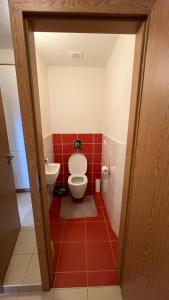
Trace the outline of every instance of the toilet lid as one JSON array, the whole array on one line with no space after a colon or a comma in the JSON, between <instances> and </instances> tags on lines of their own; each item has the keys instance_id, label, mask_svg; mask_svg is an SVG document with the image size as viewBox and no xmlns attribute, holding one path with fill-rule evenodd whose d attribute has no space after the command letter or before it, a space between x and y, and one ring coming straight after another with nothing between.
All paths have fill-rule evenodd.
<instances>
[{"instance_id":1,"label":"toilet lid","mask_svg":"<svg viewBox=\"0 0 169 300\"><path fill-rule=\"evenodd\" d=\"M84 175L86 173L87 169L87 159L85 155L78 153L76 153L71 155L68 162L68 166L70 174L80 174Z\"/></svg>"}]
</instances>

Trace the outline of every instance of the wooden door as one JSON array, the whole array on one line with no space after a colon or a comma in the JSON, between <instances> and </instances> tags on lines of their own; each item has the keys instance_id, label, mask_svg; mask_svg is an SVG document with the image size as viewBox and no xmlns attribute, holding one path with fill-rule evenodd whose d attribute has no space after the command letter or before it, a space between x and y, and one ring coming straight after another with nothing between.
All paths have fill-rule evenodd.
<instances>
[{"instance_id":1,"label":"wooden door","mask_svg":"<svg viewBox=\"0 0 169 300\"><path fill-rule=\"evenodd\" d=\"M8 140L5 121L4 113L3 109L1 93L0 94L0 281L0 285L2 285L9 263L13 252L20 228L20 222L18 209L15 188L11 161L9 150Z\"/></svg>"},{"instance_id":2,"label":"wooden door","mask_svg":"<svg viewBox=\"0 0 169 300\"><path fill-rule=\"evenodd\" d=\"M169 300L169 4L168 0L158 0L152 9L149 27L149 34L142 95L142 100L139 125L137 145L130 203L130 208L128 224L124 270L122 284L122 292L124 300Z\"/></svg>"}]
</instances>

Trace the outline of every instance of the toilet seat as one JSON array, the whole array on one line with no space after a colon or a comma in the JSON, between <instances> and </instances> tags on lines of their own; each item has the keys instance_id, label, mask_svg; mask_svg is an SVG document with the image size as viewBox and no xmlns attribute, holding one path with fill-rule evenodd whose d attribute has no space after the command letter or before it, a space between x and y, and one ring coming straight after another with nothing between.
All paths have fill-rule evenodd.
<instances>
[{"instance_id":1,"label":"toilet seat","mask_svg":"<svg viewBox=\"0 0 169 300\"><path fill-rule=\"evenodd\" d=\"M81 186L87 183L88 181L87 176L82 174L72 174L74 175L70 175L68 178L68 184L70 184L74 186Z\"/></svg>"},{"instance_id":2,"label":"toilet seat","mask_svg":"<svg viewBox=\"0 0 169 300\"><path fill-rule=\"evenodd\" d=\"M68 177L68 181L69 189L73 198L76 199L81 199L84 197L87 187L88 183L88 179L86 175L85 174L87 170L87 160L86 156L80 153L74 153L69 157L68 164L68 168L71 175Z\"/></svg>"}]
</instances>

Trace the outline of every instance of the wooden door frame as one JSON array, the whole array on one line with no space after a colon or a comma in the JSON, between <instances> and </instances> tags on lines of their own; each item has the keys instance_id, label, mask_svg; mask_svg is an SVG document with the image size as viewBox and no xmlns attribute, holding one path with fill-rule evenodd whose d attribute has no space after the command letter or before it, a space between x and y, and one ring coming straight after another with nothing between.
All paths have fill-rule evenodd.
<instances>
[{"instance_id":1,"label":"wooden door frame","mask_svg":"<svg viewBox=\"0 0 169 300\"><path fill-rule=\"evenodd\" d=\"M136 47L134 69L136 79L133 79L128 139L127 148L122 205L120 233L120 243L118 269L119 278L121 283L122 278L128 215L129 217L130 190L133 167L134 156L137 140L137 134L139 123L139 110L141 103L142 79L144 75L144 62L146 58L146 40L149 36L148 27L149 18L153 6L157 0L129 0L121 1L117 0L103 1L92 0L76 1L56 1L48 0L44 1L36 0L9 0L10 15L11 21L18 87L26 150L28 165L32 201L39 258L43 289L48 290L52 285L53 278L52 267L52 253L50 243L50 236L48 210L46 184L45 180L44 157L42 139L42 135L37 77L36 62L33 31L50 31L116 33L135 33L140 32L136 41Z\"/></svg>"}]
</instances>

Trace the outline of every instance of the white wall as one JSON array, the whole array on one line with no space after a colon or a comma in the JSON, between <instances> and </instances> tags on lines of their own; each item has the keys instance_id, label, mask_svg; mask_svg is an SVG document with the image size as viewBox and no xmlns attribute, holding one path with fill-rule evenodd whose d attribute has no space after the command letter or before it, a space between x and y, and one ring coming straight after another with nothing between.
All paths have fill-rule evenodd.
<instances>
[{"instance_id":1,"label":"white wall","mask_svg":"<svg viewBox=\"0 0 169 300\"><path fill-rule=\"evenodd\" d=\"M14 53L12 49L0 49L0 64L15 64L14 57Z\"/></svg>"},{"instance_id":2,"label":"white wall","mask_svg":"<svg viewBox=\"0 0 169 300\"><path fill-rule=\"evenodd\" d=\"M116 43L105 69L105 99L103 107L103 132L113 138L121 142L125 142L126 144L127 139L128 121L130 101L131 88L133 65L134 51L135 39L135 35L120 35Z\"/></svg>"},{"instance_id":3,"label":"white wall","mask_svg":"<svg viewBox=\"0 0 169 300\"><path fill-rule=\"evenodd\" d=\"M37 50L36 52L37 65L38 79L39 90L40 102L41 115L42 125L42 130L43 136L49 135L51 132L51 126L50 107L49 95L48 84L48 68L44 60Z\"/></svg>"},{"instance_id":4,"label":"white wall","mask_svg":"<svg viewBox=\"0 0 169 300\"><path fill-rule=\"evenodd\" d=\"M101 120L101 116L103 97L103 68L73 67L48 67L48 79L49 85L50 105L51 127L52 133L85 133L102 132Z\"/></svg>"},{"instance_id":5,"label":"white wall","mask_svg":"<svg viewBox=\"0 0 169 300\"><path fill-rule=\"evenodd\" d=\"M117 236L119 235L120 219L124 172L125 164L126 146L128 126L128 121L130 105L131 86L132 82L133 65L135 42L135 35L121 35L117 41L110 58L105 69L105 99L103 107L103 129L102 162L104 164L110 163L110 173L108 177L103 178L103 191L102 189L103 197L105 202L112 227Z\"/></svg>"},{"instance_id":6,"label":"white wall","mask_svg":"<svg viewBox=\"0 0 169 300\"><path fill-rule=\"evenodd\" d=\"M29 188L29 180L27 167L27 163L25 151L25 147L23 133L21 117L20 110L18 93L15 66L9 66L0 66L0 84L2 95L3 104L7 129L9 145L11 155L14 155L14 158L12 162L14 177L15 185L16 189L25 189Z\"/></svg>"}]
</instances>

